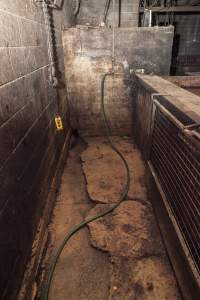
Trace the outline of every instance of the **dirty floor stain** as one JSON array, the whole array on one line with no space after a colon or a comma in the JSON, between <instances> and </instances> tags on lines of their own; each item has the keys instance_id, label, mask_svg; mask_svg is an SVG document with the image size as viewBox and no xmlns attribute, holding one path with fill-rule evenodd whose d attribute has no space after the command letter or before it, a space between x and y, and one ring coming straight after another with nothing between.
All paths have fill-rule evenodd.
<instances>
[{"instance_id":1,"label":"dirty floor stain","mask_svg":"<svg viewBox=\"0 0 200 300\"><path fill-rule=\"evenodd\" d=\"M57 266L50 294L50 300L80 300L174 300L181 299L173 272L165 252L149 199L146 184L146 174L145 167L138 150L130 139L114 137L113 141L124 155L129 164L131 176L131 186L128 197L113 213L92 223L73 237L65 248ZM80 141L70 152L62 179L62 183L54 211L54 216L49 228L52 238L51 246L47 256L51 257L70 228L89 216L103 211L112 203L117 202L125 181L125 171L122 163L103 138L90 138L86 140L87 145Z\"/></svg>"}]
</instances>

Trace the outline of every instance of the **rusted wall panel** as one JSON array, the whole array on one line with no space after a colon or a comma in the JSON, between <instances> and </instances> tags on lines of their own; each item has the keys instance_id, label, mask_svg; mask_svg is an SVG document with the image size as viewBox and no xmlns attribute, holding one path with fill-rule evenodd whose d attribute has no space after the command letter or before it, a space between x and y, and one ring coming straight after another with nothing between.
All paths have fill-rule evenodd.
<instances>
[{"instance_id":1,"label":"rusted wall panel","mask_svg":"<svg viewBox=\"0 0 200 300\"><path fill-rule=\"evenodd\" d=\"M104 134L100 112L101 79L103 75L111 69L112 41L112 29L91 28L81 27L79 28L71 28L63 32L66 81L71 109L72 125L86 135L100 135ZM134 88L133 77L129 75L131 70L144 68L146 73L152 73L165 75L169 74L171 58L171 53L173 37L173 27L166 27L164 28L136 28L116 29L115 51L117 71L123 74L114 78L107 78L105 92L106 108L111 124L113 134L127 135L131 134L132 124L132 92Z\"/></svg>"}]
</instances>

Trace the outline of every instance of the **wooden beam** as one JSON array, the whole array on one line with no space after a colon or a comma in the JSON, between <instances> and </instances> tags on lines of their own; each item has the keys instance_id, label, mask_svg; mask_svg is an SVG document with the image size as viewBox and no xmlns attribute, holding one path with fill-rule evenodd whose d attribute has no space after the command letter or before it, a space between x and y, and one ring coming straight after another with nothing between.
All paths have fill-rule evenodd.
<instances>
[{"instance_id":1,"label":"wooden beam","mask_svg":"<svg viewBox=\"0 0 200 300\"><path fill-rule=\"evenodd\" d=\"M165 7L159 6L161 7L147 7L145 8L153 11L151 12L161 13L170 12L187 13L187 12L192 13L200 13L200 5L198 6L177 6ZM142 13L144 12L144 8L142 7L140 7L139 12Z\"/></svg>"}]
</instances>

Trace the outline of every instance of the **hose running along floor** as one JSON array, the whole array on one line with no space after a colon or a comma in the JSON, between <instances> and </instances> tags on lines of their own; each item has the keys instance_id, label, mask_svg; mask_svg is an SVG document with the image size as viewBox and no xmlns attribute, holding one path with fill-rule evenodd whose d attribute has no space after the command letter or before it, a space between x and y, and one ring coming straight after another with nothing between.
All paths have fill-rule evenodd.
<instances>
[{"instance_id":1,"label":"hose running along floor","mask_svg":"<svg viewBox=\"0 0 200 300\"><path fill-rule=\"evenodd\" d=\"M129 165L131 181L128 198L112 213L89 224L70 239L59 260L53 278L49 296L49 300L61 300L65 299L76 300L162 300L172 300L181 299L173 272L164 249L152 209L146 183L146 173L144 163L138 150L129 138L113 137L113 142L125 157ZM48 269L48 265L65 235L73 226L90 217L104 211L119 200L119 195L123 190L126 172L120 159L113 151L105 138L88 138L85 143L78 139L76 144L70 151L63 175L61 185L49 230L51 238L51 243L44 261L44 271Z\"/></svg>"}]
</instances>

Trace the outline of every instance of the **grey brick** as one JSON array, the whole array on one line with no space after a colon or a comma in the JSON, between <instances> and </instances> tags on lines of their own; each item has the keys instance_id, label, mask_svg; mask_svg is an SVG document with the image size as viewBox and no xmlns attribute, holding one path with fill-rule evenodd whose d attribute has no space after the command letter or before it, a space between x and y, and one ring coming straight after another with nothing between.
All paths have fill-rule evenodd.
<instances>
[{"instance_id":1,"label":"grey brick","mask_svg":"<svg viewBox=\"0 0 200 300\"><path fill-rule=\"evenodd\" d=\"M19 46L21 45L20 34L18 18L9 14L5 12L0 11L0 47L4 47Z\"/></svg>"},{"instance_id":2,"label":"grey brick","mask_svg":"<svg viewBox=\"0 0 200 300\"><path fill-rule=\"evenodd\" d=\"M44 37L45 30L45 26L38 23L36 23L27 19L19 19L19 23L21 39L21 45L24 46L41 46L45 45L46 47L46 40Z\"/></svg>"},{"instance_id":3,"label":"grey brick","mask_svg":"<svg viewBox=\"0 0 200 300\"><path fill-rule=\"evenodd\" d=\"M10 118L26 104L30 101L30 90L28 90L27 85L28 79L24 78L21 78L21 79L14 82L5 86L0 87L0 106L2 114L2 119L1 117L0 126L1 126L3 122L7 121Z\"/></svg>"},{"instance_id":4,"label":"grey brick","mask_svg":"<svg viewBox=\"0 0 200 300\"><path fill-rule=\"evenodd\" d=\"M8 82L13 80L15 77L14 72L11 61L9 54L9 49L5 48L0 48L0 85L2 85Z\"/></svg>"}]
</instances>

